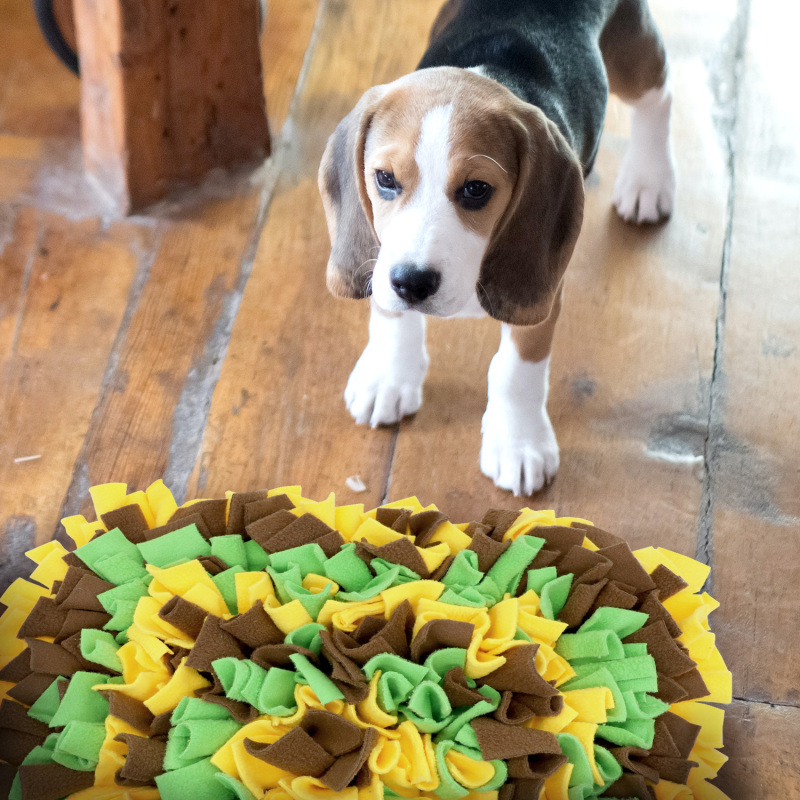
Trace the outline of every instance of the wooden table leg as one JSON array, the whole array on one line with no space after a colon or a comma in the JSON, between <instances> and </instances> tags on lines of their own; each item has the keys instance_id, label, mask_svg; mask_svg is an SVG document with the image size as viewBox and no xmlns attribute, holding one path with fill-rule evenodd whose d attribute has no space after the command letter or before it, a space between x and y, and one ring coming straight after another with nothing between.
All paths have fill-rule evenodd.
<instances>
[{"instance_id":1,"label":"wooden table leg","mask_svg":"<svg viewBox=\"0 0 800 800\"><path fill-rule=\"evenodd\" d=\"M195 184L212 169L261 160L270 154L270 141L263 94L259 39L260 9L256 0L73 0L81 73L81 116L85 166L122 213L131 213L165 196L177 186Z\"/></svg>"}]
</instances>

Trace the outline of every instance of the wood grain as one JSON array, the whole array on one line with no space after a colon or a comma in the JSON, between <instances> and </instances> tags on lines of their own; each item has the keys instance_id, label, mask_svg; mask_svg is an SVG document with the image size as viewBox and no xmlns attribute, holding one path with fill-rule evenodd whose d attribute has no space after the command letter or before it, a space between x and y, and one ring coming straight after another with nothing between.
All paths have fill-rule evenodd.
<instances>
[{"instance_id":1,"label":"wood grain","mask_svg":"<svg viewBox=\"0 0 800 800\"><path fill-rule=\"evenodd\" d=\"M341 501L380 502L395 434L390 430L371 432L354 427L341 399L347 375L365 342L367 305L332 300L325 289L324 274L329 242L316 184L316 173L325 140L365 89L411 70L423 49L426 32L437 8L431 0L393 0L376 6L369 0L328 2L306 84L296 109L295 132L284 158L282 175L272 203L214 398L200 457L189 491L208 495L234 487L240 490L297 481L314 495L334 490ZM346 477L358 474L369 490L357 496L345 486Z\"/></svg>"},{"instance_id":2,"label":"wood grain","mask_svg":"<svg viewBox=\"0 0 800 800\"><path fill-rule=\"evenodd\" d=\"M237 0L233 14L228 6L213 0L174 0L167 5L158 0L103 2L96 0L76 0L74 5L81 69L81 118L85 165L123 214L141 208L165 196L180 185L197 183L213 169L255 162L269 154L270 143L263 97L259 39L259 0Z\"/></svg>"},{"instance_id":3,"label":"wood grain","mask_svg":"<svg viewBox=\"0 0 800 800\"><path fill-rule=\"evenodd\" d=\"M800 287L797 272L800 219L800 118L795 107L783 100L787 78L779 52L792 46L790 28L779 14L781 4L769 1L752 5L740 100L735 202L720 369L720 390L712 434L712 473L714 589L723 605L716 619L722 653L733 653L734 693L739 697L800 706L800 624L800 603L794 590L800 578L800 420L796 393L800 384Z\"/></svg>"}]
</instances>

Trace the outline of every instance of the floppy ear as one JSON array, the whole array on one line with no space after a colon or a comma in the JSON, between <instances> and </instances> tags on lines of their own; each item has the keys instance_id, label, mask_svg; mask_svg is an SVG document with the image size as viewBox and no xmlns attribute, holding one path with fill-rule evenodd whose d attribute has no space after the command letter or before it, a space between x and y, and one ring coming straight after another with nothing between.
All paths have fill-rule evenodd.
<instances>
[{"instance_id":1,"label":"floppy ear","mask_svg":"<svg viewBox=\"0 0 800 800\"><path fill-rule=\"evenodd\" d=\"M327 286L335 296L360 299L369 295L372 260L377 256L378 240L373 226L371 206L364 181L364 147L367 134L377 103L385 93L383 85L367 90L355 107L339 124L327 143L320 166L318 180L331 241L331 252L327 267Z\"/></svg>"},{"instance_id":2,"label":"floppy ear","mask_svg":"<svg viewBox=\"0 0 800 800\"><path fill-rule=\"evenodd\" d=\"M497 225L482 264L477 291L482 307L494 318L516 325L535 325L548 317L563 275L573 251L582 224L584 196L582 169L576 156L556 126L537 107L521 102L513 109L511 122L517 139L518 175L508 207Z\"/></svg>"}]
</instances>

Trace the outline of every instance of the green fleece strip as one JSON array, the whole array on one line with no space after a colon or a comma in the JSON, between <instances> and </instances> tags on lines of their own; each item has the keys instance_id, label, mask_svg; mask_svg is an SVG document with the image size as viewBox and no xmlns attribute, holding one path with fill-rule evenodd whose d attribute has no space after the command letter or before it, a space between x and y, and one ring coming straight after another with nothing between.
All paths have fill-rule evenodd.
<instances>
[{"instance_id":1,"label":"green fleece strip","mask_svg":"<svg viewBox=\"0 0 800 800\"><path fill-rule=\"evenodd\" d=\"M594 749L595 764L604 782L604 789L614 783L621 777L623 770L619 763L609 750L602 746L595 744Z\"/></svg>"},{"instance_id":2,"label":"green fleece strip","mask_svg":"<svg viewBox=\"0 0 800 800\"><path fill-rule=\"evenodd\" d=\"M649 749L653 747L654 733L654 719L646 720L628 720L622 723L614 724L602 724L598 726L596 736L619 746L631 746Z\"/></svg>"},{"instance_id":3,"label":"green fleece strip","mask_svg":"<svg viewBox=\"0 0 800 800\"><path fill-rule=\"evenodd\" d=\"M447 586L457 586L461 587L476 586L480 583L485 574L478 569L478 554L470 550L462 550L456 555L447 572L440 582Z\"/></svg>"},{"instance_id":4,"label":"green fleece strip","mask_svg":"<svg viewBox=\"0 0 800 800\"><path fill-rule=\"evenodd\" d=\"M622 640L641 628L648 621L649 615L645 613L605 606L597 609L590 618L585 621L577 631L583 633L600 630L610 630L615 632Z\"/></svg>"},{"instance_id":5,"label":"green fleece strip","mask_svg":"<svg viewBox=\"0 0 800 800\"><path fill-rule=\"evenodd\" d=\"M111 633L98 629L86 628L81 631L80 648L82 657L88 661L100 664L118 673L122 673L123 665L117 654L120 647Z\"/></svg>"},{"instance_id":6,"label":"green fleece strip","mask_svg":"<svg viewBox=\"0 0 800 800\"><path fill-rule=\"evenodd\" d=\"M101 722L70 721L59 735L52 755L53 761L71 769L82 771L91 771L97 766L99 755L105 736L105 725Z\"/></svg>"},{"instance_id":7,"label":"green fleece strip","mask_svg":"<svg viewBox=\"0 0 800 800\"><path fill-rule=\"evenodd\" d=\"M238 614L238 606L235 579L236 574L241 573L245 571L242 566L236 565L215 575L212 575L211 578L223 597L230 613L233 614Z\"/></svg>"},{"instance_id":8,"label":"green fleece strip","mask_svg":"<svg viewBox=\"0 0 800 800\"><path fill-rule=\"evenodd\" d=\"M299 583L309 574L323 574L324 566L327 558L320 545L313 543L308 543L303 545L285 550L272 554L270 561L271 567L279 572L284 572L295 566L299 567L301 575Z\"/></svg>"},{"instance_id":9,"label":"green fleece strip","mask_svg":"<svg viewBox=\"0 0 800 800\"><path fill-rule=\"evenodd\" d=\"M451 669L455 667L459 667L464 668L466 661L467 650L462 648L442 648L431 653L425 660L424 665L428 668L429 672L437 683L441 683L446 673Z\"/></svg>"},{"instance_id":10,"label":"green fleece strip","mask_svg":"<svg viewBox=\"0 0 800 800\"><path fill-rule=\"evenodd\" d=\"M381 592L391 587L400 574L400 567L393 564L392 568L380 575L377 575L373 578L357 592L339 592L336 599L349 602L361 602L376 596Z\"/></svg>"},{"instance_id":11,"label":"green fleece strip","mask_svg":"<svg viewBox=\"0 0 800 800\"><path fill-rule=\"evenodd\" d=\"M574 577L572 573L569 573L549 581L542 588L540 593L540 606L543 616L552 620L556 620L565 605L569 595Z\"/></svg>"},{"instance_id":12,"label":"green fleece strip","mask_svg":"<svg viewBox=\"0 0 800 800\"><path fill-rule=\"evenodd\" d=\"M355 543L348 543L340 548L339 552L326 560L323 565L323 574L338 584L344 592L340 592L340 596L345 593L361 591L369 582L373 576L365 562L355 554L356 547Z\"/></svg>"},{"instance_id":13,"label":"green fleece strip","mask_svg":"<svg viewBox=\"0 0 800 800\"><path fill-rule=\"evenodd\" d=\"M370 566L377 576L381 576L387 572L396 570L396 576L391 586L395 586L416 581L421 580L421 576L405 565L399 564L394 564L381 558L374 558L371 562Z\"/></svg>"},{"instance_id":14,"label":"green fleece strip","mask_svg":"<svg viewBox=\"0 0 800 800\"><path fill-rule=\"evenodd\" d=\"M188 766L156 776L155 781L162 800L185 800L190 797L194 800L233 800L236 796L235 792L215 777L221 772L211 764L210 760L206 759Z\"/></svg>"},{"instance_id":15,"label":"green fleece strip","mask_svg":"<svg viewBox=\"0 0 800 800\"><path fill-rule=\"evenodd\" d=\"M86 544L78 548L74 552L82 561L101 577L110 582L117 583L106 575L99 562L114 556L120 556L138 566L140 570L144 572L142 555L136 546L127 539L120 529L116 528L95 538ZM115 572L115 567L111 563L111 571Z\"/></svg>"},{"instance_id":16,"label":"green fleece strip","mask_svg":"<svg viewBox=\"0 0 800 800\"><path fill-rule=\"evenodd\" d=\"M435 791L436 795L443 800L456 800L468 796L470 792L453 778L448 769L445 757L454 744L453 740L444 740L435 745L435 756L438 775L440 780L440 784Z\"/></svg>"},{"instance_id":17,"label":"green fleece strip","mask_svg":"<svg viewBox=\"0 0 800 800\"><path fill-rule=\"evenodd\" d=\"M192 524L154 539L141 543L136 546L146 562L161 568L166 568L181 562L189 561L202 556L207 556L212 554L210 543L200 533L196 525Z\"/></svg>"},{"instance_id":18,"label":"green fleece strip","mask_svg":"<svg viewBox=\"0 0 800 800\"><path fill-rule=\"evenodd\" d=\"M220 558L228 567L239 566L245 571L250 570L248 556L243 537L235 534L210 537L209 543L211 548L211 555Z\"/></svg>"},{"instance_id":19,"label":"green fleece strip","mask_svg":"<svg viewBox=\"0 0 800 800\"><path fill-rule=\"evenodd\" d=\"M258 800L247 788L246 786L234 777L223 772L219 772L213 777L228 790L233 793L232 796L235 800Z\"/></svg>"},{"instance_id":20,"label":"green fleece strip","mask_svg":"<svg viewBox=\"0 0 800 800\"><path fill-rule=\"evenodd\" d=\"M67 684L67 679L63 677L57 677L32 705L28 711L28 716L49 725L52 718L55 714L61 702L59 690L59 684Z\"/></svg>"},{"instance_id":21,"label":"green fleece strip","mask_svg":"<svg viewBox=\"0 0 800 800\"><path fill-rule=\"evenodd\" d=\"M456 605L479 608L486 606L486 599L475 586L451 586L446 589L439 598L439 602Z\"/></svg>"},{"instance_id":22,"label":"green fleece strip","mask_svg":"<svg viewBox=\"0 0 800 800\"><path fill-rule=\"evenodd\" d=\"M556 643L556 653L569 661L572 666L589 661L625 659L625 655L622 643L617 634L608 630L571 634L562 634Z\"/></svg>"},{"instance_id":23,"label":"green fleece strip","mask_svg":"<svg viewBox=\"0 0 800 800\"><path fill-rule=\"evenodd\" d=\"M332 582L327 583L320 592L313 592L305 588L298 584L287 582L284 586L285 591L290 598L299 600L311 618L315 620L318 616L322 608L328 600L332 599L334 586Z\"/></svg>"},{"instance_id":24,"label":"green fleece strip","mask_svg":"<svg viewBox=\"0 0 800 800\"><path fill-rule=\"evenodd\" d=\"M332 680L310 662L306 656L299 654L291 654L290 658L300 676L306 681L323 705L336 700L344 700L345 696L335 685Z\"/></svg>"},{"instance_id":25,"label":"green fleece strip","mask_svg":"<svg viewBox=\"0 0 800 800\"><path fill-rule=\"evenodd\" d=\"M516 538L488 571L484 580L491 579L498 587L501 599L506 592L515 593L524 572L536 556L546 540L533 536L523 535Z\"/></svg>"},{"instance_id":26,"label":"green fleece strip","mask_svg":"<svg viewBox=\"0 0 800 800\"><path fill-rule=\"evenodd\" d=\"M380 707L387 713L393 713L407 700L414 688L414 684L405 676L397 672L389 671L381 674L377 687L377 700Z\"/></svg>"},{"instance_id":27,"label":"green fleece strip","mask_svg":"<svg viewBox=\"0 0 800 800\"><path fill-rule=\"evenodd\" d=\"M301 646L311 651L320 656L322 644L320 632L327 629L322 624L315 623L308 623L294 630L287 634L284 640L286 644Z\"/></svg>"},{"instance_id":28,"label":"green fleece strip","mask_svg":"<svg viewBox=\"0 0 800 800\"><path fill-rule=\"evenodd\" d=\"M558 733L557 738L563 754L567 756L573 768L569 781L569 786L584 786L593 787L594 782L590 762L581 742L573 734L563 733Z\"/></svg>"},{"instance_id":29,"label":"green fleece strip","mask_svg":"<svg viewBox=\"0 0 800 800\"><path fill-rule=\"evenodd\" d=\"M634 720L651 719L659 716L669 710L669 704L665 703L648 693L640 692L623 691L623 697L626 705L627 717L628 720Z\"/></svg>"},{"instance_id":30,"label":"green fleece strip","mask_svg":"<svg viewBox=\"0 0 800 800\"><path fill-rule=\"evenodd\" d=\"M268 676L267 671L251 661L235 659L231 657L227 657L213 661L212 666L222 684L226 696L232 699L249 703L263 713L271 713L260 704L260 698Z\"/></svg>"},{"instance_id":31,"label":"green fleece strip","mask_svg":"<svg viewBox=\"0 0 800 800\"><path fill-rule=\"evenodd\" d=\"M614 708L607 710L607 717L609 721L618 722L623 722L627 717L626 707L622 693L614 678L605 665L591 664L593 665L585 665L585 671L582 675L577 669L578 675L560 686L561 691L589 688L607 687L611 690L614 701Z\"/></svg>"},{"instance_id":32,"label":"green fleece strip","mask_svg":"<svg viewBox=\"0 0 800 800\"><path fill-rule=\"evenodd\" d=\"M100 594L96 597L104 608L113 617L104 626L104 630L115 631L126 631L133 623L134 612L140 598L148 594L148 583L141 578L118 586Z\"/></svg>"},{"instance_id":33,"label":"green fleece strip","mask_svg":"<svg viewBox=\"0 0 800 800\"><path fill-rule=\"evenodd\" d=\"M247 560L248 571L264 571L270 562L269 554L254 540L247 540L244 544Z\"/></svg>"},{"instance_id":34,"label":"green fleece strip","mask_svg":"<svg viewBox=\"0 0 800 800\"><path fill-rule=\"evenodd\" d=\"M448 698L442 687L431 681L423 681L414 688L406 704L400 711L423 733L437 733L452 721L452 707Z\"/></svg>"},{"instance_id":35,"label":"green fleece strip","mask_svg":"<svg viewBox=\"0 0 800 800\"><path fill-rule=\"evenodd\" d=\"M211 756L229 740L242 726L233 720L190 720L182 722L171 728L164 757L164 770L179 769L207 757Z\"/></svg>"},{"instance_id":36,"label":"green fleece strip","mask_svg":"<svg viewBox=\"0 0 800 800\"><path fill-rule=\"evenodd\" d=\"M454 740L463 726L479 716L493 712L499 707L501 699L501 693L486 684L477 689L486 699L478 702L467 708L453 719L436 737L435 741Z\"/></svg>"},{"instance_id":37,"label":"green fleece strip","mask_svg":"<svg viewBox=\"0 0 800 800\"><path fill-rule=\"evenodd\" d=\"M171 716L172 725L176 725L189 720L228 720L232 719L230 712L225 708L215 703L211 703L194 697L184 697L180 701Z\"/></svg>"},{"instance_id":38,"label":"green fleece strip","mask_svg":"<svg viewBox=\"0 0 800 800\"><path fill-rule=\"evenodd\" d=\"M110 712L108 703L100 693L93 690L93 686L110 682L121 682L123 678L110 679L107 675L96 673L79 671L72 676L67 687L66 692L57 710L49 723L50 727L62 727L73 721L80 721L90 723L103 723Z\"/></svg>"},{"instance_id":39,"label":"green fleece strip","mask_svg":"<svg viewBox=\"0 0 800 800\"><path fill-rule=\"evenodd\" d=\"M484 599L484 605L490 607L501 601L503 597L503 592L500 586L492 578L487 575L474 589L481 594Z\"/></svg>"},{"instance_id":40,"label":"green fleece strip","mask_svg":"<svg viewBox=\"0 0 800 800\"><path fill-rule=\"evenodd\" d=\"M370 658L362 669L368 680L371 680L375 672L379 670L384 674L391 672L399 673L408 679L413 686L430 677L428 668L423 665L417 664L394 654L382 653Z\"/></svg>"},{"instance_id":41,"label":"green fleece strip","mask_svg":"<svg viewBox=\"0 0 800 800\"><path fill-rule=\"evenodd\" d=\"M302 586L302 574L300 566L296 564L292 564L286 569L282 571L275 569L271 566L267 568L267 572L272 578L279 598L282 604L288 604L293 599L286 590L287 585Z\"/></svg>"}]
</instances>

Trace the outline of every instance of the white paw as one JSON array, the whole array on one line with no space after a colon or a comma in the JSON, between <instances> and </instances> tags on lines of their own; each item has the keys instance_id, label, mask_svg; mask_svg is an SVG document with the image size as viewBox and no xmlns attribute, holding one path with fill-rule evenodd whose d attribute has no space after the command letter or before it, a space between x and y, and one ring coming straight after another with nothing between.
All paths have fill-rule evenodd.
<instances>
[{"instance_id":1,"label":"white paw","mask_svg":"<svg viewBox=\"0 0 800 800\"><path fill-rule=\"evenodd\" d=\"M670 215L673 208L675 188L675 177L673 164L669 152L658 154L641 152L631 146L623 159L614 189L613 203L618 213L625 221L641 223L649 222L654 223Z\"/></svg>"},{"instance_id":2,"label":"white paw","mask_svg":"<svg viewBox=\"0 0 800 800\"><path fill-rule=\"evenodd\" d=\"M344 396L346 405L357 424L368 424L374 428L380 425L389 425L399 422L403 417L414 413L420 408L422 401L422 388L428 364L428 356L424 351L416 358L388 357L368 345L350 375Z\"/></svg>"},{"instance_id":3,"label":"white paw","mask_svg":"<svg viewBox=\"0 0 800 800\"><path fill-rule=\"evenodd\" d=\"M546 410L542 407L521 414L520 409L501 401L490 402L482 420L482 445L480 459L481 471L500 488L512 491L517 496L530 495L552 481L559 467L559 451L555 435Z\"/></svg>"}]
</instances>

